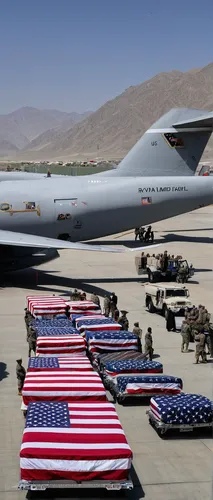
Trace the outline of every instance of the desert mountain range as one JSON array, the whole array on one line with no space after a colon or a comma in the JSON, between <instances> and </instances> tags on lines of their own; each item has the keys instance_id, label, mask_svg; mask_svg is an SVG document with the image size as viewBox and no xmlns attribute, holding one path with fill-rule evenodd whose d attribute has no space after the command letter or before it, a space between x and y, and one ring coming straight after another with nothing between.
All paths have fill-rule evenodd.
<instances>
[{"instance_id":1,"label":"desert mountain range","mask_svg":"<svg viewBox=\"0 0 213 500\"><path fill-rule=\"evenodd\" d=\"M7 154L13 158L35 160L54 159L93 158L98 156L108 158L122 158L142 135L148 127L152 124L163 114L173 107L188 107L213 110L213 62L207 66L185 72L175 71L159 73L151 79L144 82L139 85L130 87L121 94L105 104L95 112L81 115L70 113L63 113L59 111L42 111L32 108L23 108L9 115L0 115L0 156L8 147ZM213 139L211 139L205 153L205 157L213 157Z\"/></svg>"}]
</instances>

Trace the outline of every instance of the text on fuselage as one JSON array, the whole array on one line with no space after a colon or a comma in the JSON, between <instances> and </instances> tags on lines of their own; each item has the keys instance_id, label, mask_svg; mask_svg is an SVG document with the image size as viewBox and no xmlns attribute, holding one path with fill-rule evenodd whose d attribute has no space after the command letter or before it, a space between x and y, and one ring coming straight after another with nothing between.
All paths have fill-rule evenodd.
<instances>
[{"instance_id":1,"label":"text on fuselage","mask_svg":"<svg viewBox=\"0 0 213 500\"><path fill-rule=\"evenodd\" d=\"M188 188L185 186L165 186L163 187L150 187L138 188L138 192L141 193L161 192L171 192L169 191L177 192L181 192L188 191Z\"/></svg>"}]
</instances>

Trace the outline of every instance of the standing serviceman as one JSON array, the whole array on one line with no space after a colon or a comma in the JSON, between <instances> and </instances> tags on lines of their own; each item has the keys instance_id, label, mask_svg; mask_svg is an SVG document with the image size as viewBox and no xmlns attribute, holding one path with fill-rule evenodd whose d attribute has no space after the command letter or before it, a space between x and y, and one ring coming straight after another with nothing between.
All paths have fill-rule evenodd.
<instances>
[{"instance_id":1,"label":"standing serviceman","mask_svg":"<svg viewBox=\"0 0 213 500\"><path fill-rule=\"evenodd\" d=\"M196 343L195 358L195 364L198 364L199 360L200 355L202 359L201 363L207 363L205 349L206 337L204 333L204 329L201 329L200 333L196 334L194 338Z\"/></svg>"},{"instance_id":2,"label":"standing serviceman","mask_svg":"<svg viewBox=\"0 0 213 500\"><path fill-rule=\"evenodd\" d=\"M135 322L134 325L132 332L132 333L137 335L138 337L138 348L139 352L143 353L142 352L142 342L141 344L142 338L142 330L139 325L139 322Z\"/></svg>"},{"instance_id":3,"label":"standing serviceman","mask_svg":"<svg viewBox=\"0 0 213 500\"><path fill-rule=\"evenodd\" d=\"M100 300L97 294L95 292L91 294L91 301L99 307L100 307Z\"/></svg>"},{"instance_id":4,"label":"standing serviceman","mask_svg":"<svg viewBox=\"0 0 213 500\"><path fill-rule=\"evenodd\" d=\"M129 322L126 316L129 313L125 310L121 310L121 315L118 320L118 322L121 326L122 327L121 330L128 331L129 327Z\"/></svg>"},{"instance_id":5,"label":"standing serviceman","mask_svg":"<svg viewBox=\"0 0 213 500\"><path fill-rule=\"evenodd\" d=\"M18 382L18 395L22 396L22 389L23 387L26 374L26 370L25 369L22 365L22 359L20 358L16 360L17 365L16 366L16 374Z\"/></svg>"},{"instance_id":6,"label":"standing serviceman","mask_svg":"<svg viewBox=\"0 0 213 500\"><path fill-rule=\"evenodd\" d=\"M105 317L109 317L110 311L110 300L109 296L105 295L104 297L103 312L105 316Z\"/></svg>"},{"instance_id":7,"label":"standing serviceman","mask_svg":"<svg viewBox=\"0 0 213 500\"><path fill-rule=\"evenodd\" d=\"M188 349L190 339L191 329L190 325L188 320L183 320L181 328L182 343L181 344L181 352L189 352Z\"/></svg>"},{"instance_id":8,"label":"standing serviceman","mask_svg":"<svg viewBox=\"0 0 213 500\"><path fill-rule=\"evenodd\" d=\"M31 357L31 353L32 349L33 351L36 356L36 329L31 326L28 328L27 337L27 341L29 345L28 356L29 357Z\"/></svg>"},{"instance_id":9,"label":"standing serviceman","mask_svg":"<svg viewBox=\"0 0 213 500\"><path fill-rule=\"evenodd\" d=\"M117 305L114 311L113 318L113 320L116 322L118 322L119 316L119 310L117 309Z\"/></svg>"},{"instance_id":10,"label":"standing serviceman","mask_svg":"<svg viewBox=\"0 0 213 500\"><path fill-rule=\"evenodd\" d=\"M30 312L27 308L23 309L25 310L25 314L24 318L26 327L27 330L29 326L33 318L33 317Z\"/></svg>"},{"instance_id":11,"label":"standing serviceman","mask_svg":"<svg viewBox=\"0 0 213 500\"><path fill-rule=\"evenodd\" d=\"M110 308L111 316L113 317L115 309L117 308L118 299L115 293L116 292L112 292L110 296Z\"/></svg>"},{"instance_id":12,"label":"standing serviceman","mask_svg":"<svg viewBox=\"0 0 213 500\"><path fill-rule=\"evenodd\" d=\"M149 360L152 361L153 357L153 353L154 351L152 346L153 346L152 332L152 328L150 326L147 330L147 333L145 335L145 355L148 356L149 356Z\"/></svg>"}]
</instances>

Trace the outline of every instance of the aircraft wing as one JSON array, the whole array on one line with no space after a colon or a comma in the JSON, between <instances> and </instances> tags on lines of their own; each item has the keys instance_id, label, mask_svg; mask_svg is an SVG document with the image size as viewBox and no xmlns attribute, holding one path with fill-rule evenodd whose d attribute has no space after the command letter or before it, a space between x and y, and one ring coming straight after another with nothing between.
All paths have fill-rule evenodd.
<instances>
[{"instance_id":1,"label":"aircraft wing","mask_svg":"<svg viewBox=\"0 0 213 500\"><path fill-rule=\"evenodd\" d=\"M128 249L120 247L107 246L101 245L93 245L76 242L65 241L57 239L48 238L46 237L4 230L0 230L0 245L17 246L23 247L44 248L67 249L79 250L94 251L106 252L117 253L123 253L127 251L139 251L155 247L160 245L148 245L143 247L139 247Z\"/></svg>"}]
</instances>

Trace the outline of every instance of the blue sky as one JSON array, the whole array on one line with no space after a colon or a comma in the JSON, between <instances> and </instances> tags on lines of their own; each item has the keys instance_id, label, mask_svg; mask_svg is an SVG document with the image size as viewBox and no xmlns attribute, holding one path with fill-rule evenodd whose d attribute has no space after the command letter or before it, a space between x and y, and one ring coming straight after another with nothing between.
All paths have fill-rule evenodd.
<instances>
[{"instance_id":1,"label":"blue sky","mask_svg":"<svg viewBox=\"0 0 213 500\"><path fill-rule=\"evenodd\" d=\"M212 41L213 21L213 0L207 0L94 0L0 0L0 113L6 113L25 105L41 108L52 108L68 111L77 111L94 110L104 103L122 92L131 85L136 85L160 72L175 69L184 71L194 67L201 67L213 61L213 45Z\"/></svg>"}]
</instances>

